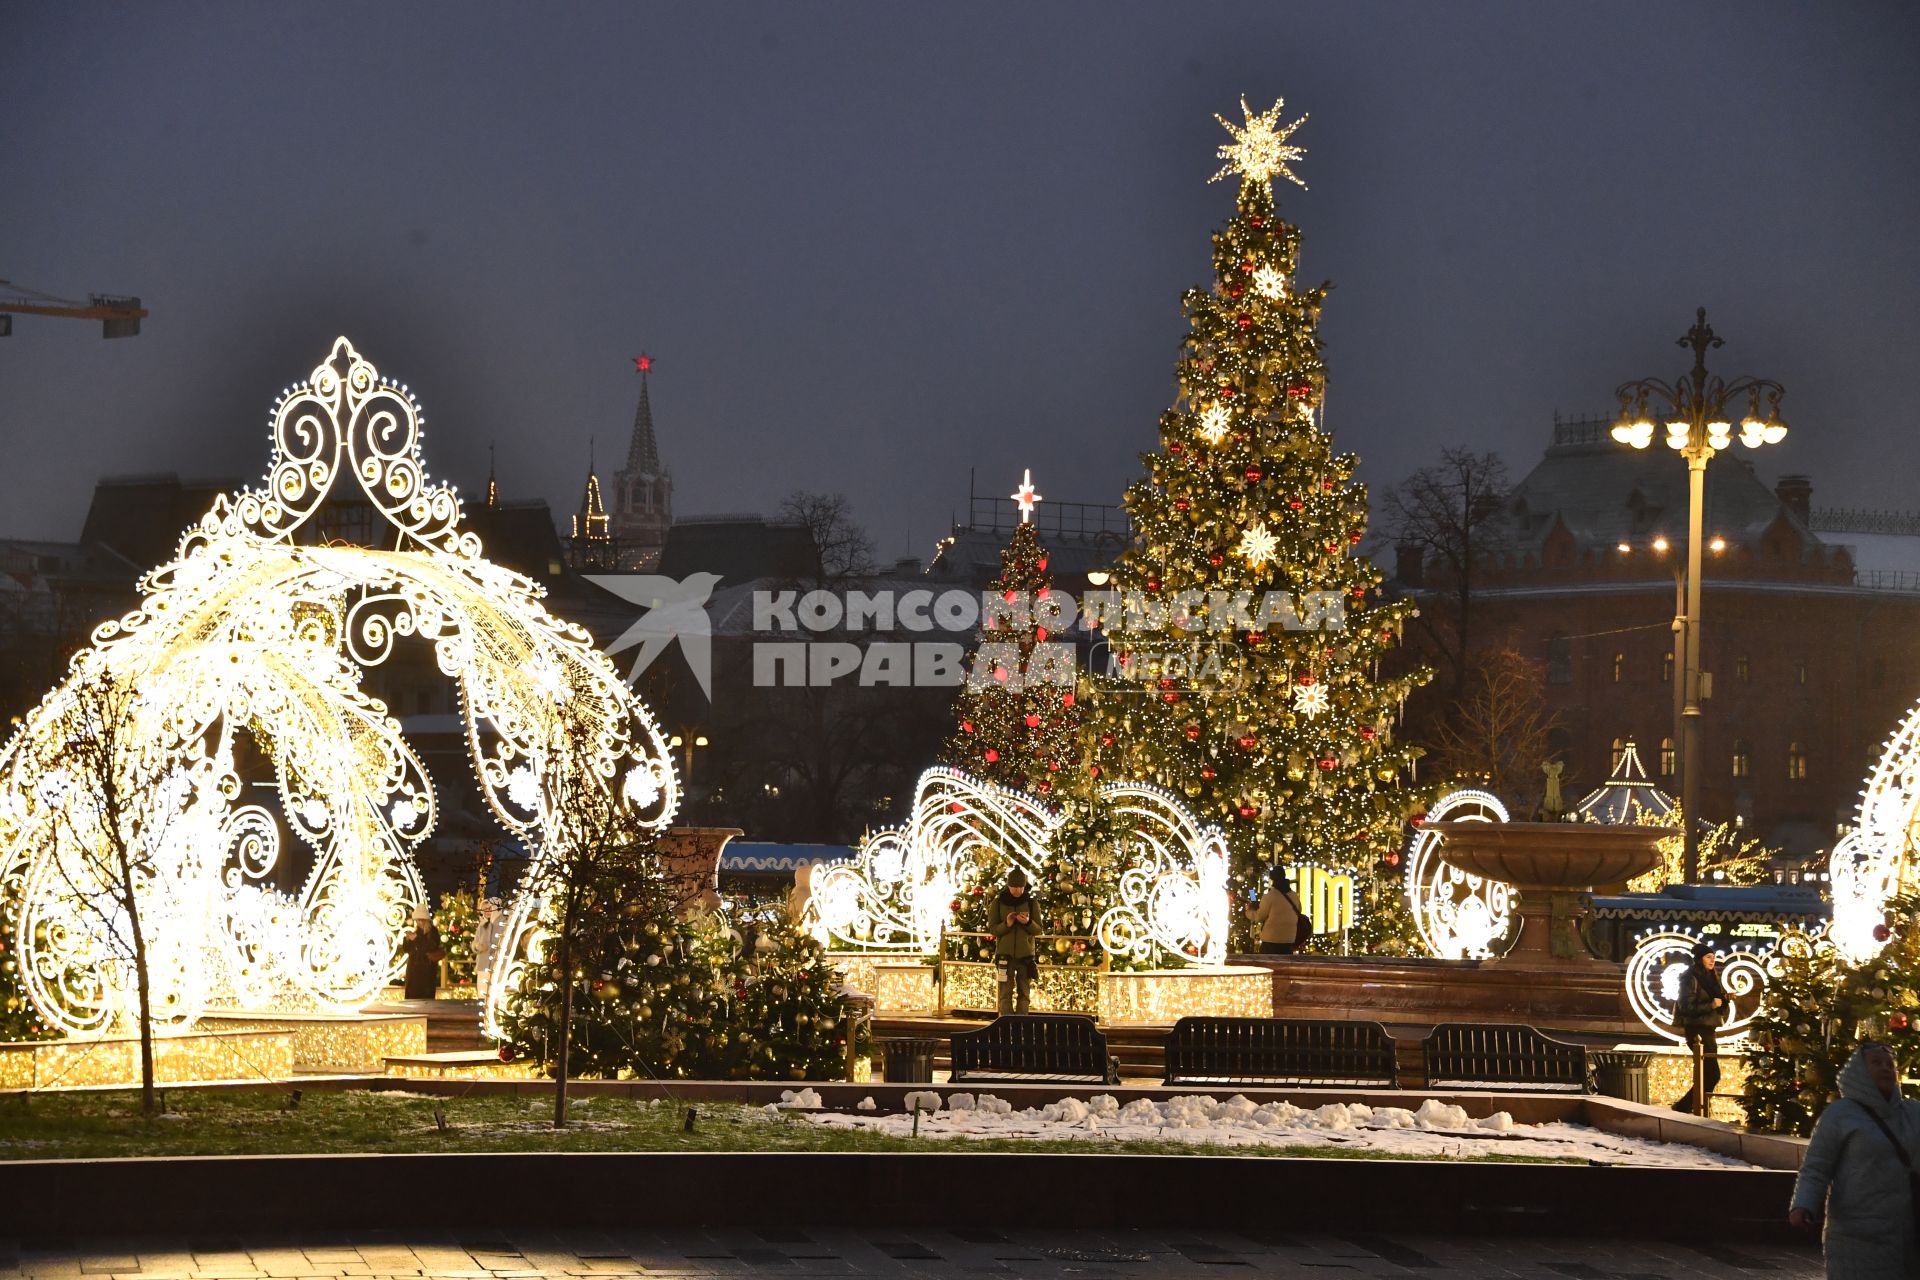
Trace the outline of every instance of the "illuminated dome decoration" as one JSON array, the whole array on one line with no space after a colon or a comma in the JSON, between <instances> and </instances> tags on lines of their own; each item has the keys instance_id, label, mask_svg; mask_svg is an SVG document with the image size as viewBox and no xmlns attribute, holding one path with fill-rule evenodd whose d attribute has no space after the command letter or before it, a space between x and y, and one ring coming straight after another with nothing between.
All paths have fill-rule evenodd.
<instances>
[{"instance_id":1,"label":"illuminated dome decoration","mask_svg":"<svg viewBox=\"0 0 1920 1280\"><path fill-rule=\"evenodd\" d=\"M1834 916L1828 935L1846 960L1856 964L1878 953L1884 942L1873 937L1875 928L1886 923L1886 903L1896 894L1920 889L1920 750L1920 707L1916 707L1890 738L1863 791L1856 824L1835 847L1828 862Z\"/></svg>"},{"instance_id":2,"label":"illuminated dome decoration","mask_svg":"<svg viewBox=\"0 0 1920 1280\"><path fill-rule=\"evenodd\" d=\"M108 790L141 801L139 819L116 824L139 845L134 897L149 945L155 1021L185 1026L212 1007L353 1010L374 997L395 973L397 939L424 892L411 853L436 825L435 787L385 706L361 689L362 676L403 642L429 645L440 672L455 681L478 785L503 826L539 850L557 829L546 800L558 769L587 767L653 830L666 826L677 804L677 784L659 730L587 634L544 610L536 583L485 560L450 487L429 482L420 451L421 410L405 386L386 380L342 337L306 383L287 390L271 415L275 451L264 488L223 495L181 541L176 557L144 578L142 607L103 626L0 754L0 877L23 888L14 946L35 1009L67 1034L103 1033L132 1023L139 1007L106 885L113 875ZM99 691L126 690L108 785L72 766L74 743L98 738ZM376 546L322 541L317 516L329 502L372 509ZM274 888L296 843L311 851L311 869L297 895ZM512 912L513 940L523 944L536 905L521 901Z\"/></svg>"},{"instance_id":3,"label":"illuminated dome decoration","mask_svg":"<svg viewBox=\"0 0 1920 1280\"><path fill-rule=\"evenodd\" d=\"M823 941L865 949L935 954L956 893L969 882L978 863L990 853L1038 878L1045 874L1050 842L1064 818L1031 796L979 780L955 769L937 768L923 773L909 823L868 837L853 863L828 867L813 876L808 923ZM1106 903L1093 931L1109 954L1139 962L1219 964L1224 960L1228 928L1227 851L1223 833L1201 823L1169 793L1146 784L1114 782L1101 785L1097 795L1121 826L1119 901Z\"/></svg>"},{"instance_id":4,"label":"illuminated dome decoration","mask_svg":"<svg viewBox=\"0 0 1920 1280\"><path fill-rule=\"evenodd\" d=\"M1444 837L1423 825L1414 832L1406 857L1406 885L1418 932L1431 954L1446 959L1487 958L1512 929L1512 885L1470 874L1445 861L1441 849ZM1446 793L1429 809L1424 822L1455 821L1509 822L1510 817L1502 802L1489 791L1467 788Z\"/></svg>"},{"instance_id":5,"label":"illuminated dome decoration","mask_svg":"<svg viewBox=\"0 0 1920 1280\"><path fill-rule=\"evenodd\" d=\"M1635 740L1626 739L1609 777L1578 804L1574 815L1577 820L1611 824L1660 825L1673 821L1678 802L1650 781L1639 758Z\"/></svg>"}]
</instances>

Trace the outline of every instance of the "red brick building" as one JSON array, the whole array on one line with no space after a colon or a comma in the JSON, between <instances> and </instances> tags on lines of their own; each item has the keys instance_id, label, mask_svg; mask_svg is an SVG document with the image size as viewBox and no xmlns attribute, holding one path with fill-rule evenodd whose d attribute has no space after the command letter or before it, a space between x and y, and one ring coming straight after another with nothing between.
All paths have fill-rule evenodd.
<instances>
[{"instance_id":1,"label":"red brick building","mask_svg":"<svg viewBox=\"0 0 1920 1280\"><path fill-rule=\"evenodd\" d=\"M1706 472L1702 663L1712 682L1703 727L1702 816L1717 821L1740 819L1770 842L1800 854L1830 847L1838 825L1851 820L1862 781L1881 744L1920 694L1920 518L1812 510L1810 480L1788 475L1769 488L1742 449L1717 455ZM1617 740L1635 738L1653 779L1677 794L1675 617L1677 581L1686 561L1687 477L1685 463L1662 447L1637 452L1612 442L1605 420L1556 421L1553 446L1513 489L1500 523L1500 550L1473 594L1475 633L1508 644L1543 664L1547 704L1559 714L1568 792L1576 795L1607 776ZM1442 587L1403 562L1398 577L1418 595Z\"/></svg>"}]
</instances>

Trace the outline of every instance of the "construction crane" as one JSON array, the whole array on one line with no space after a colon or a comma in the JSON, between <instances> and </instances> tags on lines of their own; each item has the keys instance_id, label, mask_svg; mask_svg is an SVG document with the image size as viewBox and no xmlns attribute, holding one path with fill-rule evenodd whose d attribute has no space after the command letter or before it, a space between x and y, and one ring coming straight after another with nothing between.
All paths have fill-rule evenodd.
<instances>
[{"instance_id":1,"label":"construction crane","mask_svg":"<svg viewBox=\"0 0 1920 1280\"><path fill-rule=\"evenodd\" d=\"M10 336L12 329L12 314L23 314L101 320L104 338L135 336L140 332L140 321L149 314L141 305L138 297L91 294L86 302L59 298L0 278L0 337Z\"/></svg>"}]
</instances>

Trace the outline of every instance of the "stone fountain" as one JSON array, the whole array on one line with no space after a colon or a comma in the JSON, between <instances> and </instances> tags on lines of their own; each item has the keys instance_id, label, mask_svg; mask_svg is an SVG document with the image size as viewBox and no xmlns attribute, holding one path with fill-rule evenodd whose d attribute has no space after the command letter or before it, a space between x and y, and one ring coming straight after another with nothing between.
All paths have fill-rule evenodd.
<instances>
[{"instance_id":1,"label":"stone fountain","mask_svg":"<svg viewBox=\"0 0 1920 1280\"><path fill-rule=\"evenodd\" d=\"M1661 865L1659 842L1672 832L1653 826L1552 822L1438 822L1426 828L1443 836L1440 857L1467 873L1515 885L1520 929L1514 945L1492 965L1560 970L1603 968L1616 975L1622 967L1593 955L1581 928L1590 914L1593 888L1620 884Z\"/></svg>"}]
</instances>

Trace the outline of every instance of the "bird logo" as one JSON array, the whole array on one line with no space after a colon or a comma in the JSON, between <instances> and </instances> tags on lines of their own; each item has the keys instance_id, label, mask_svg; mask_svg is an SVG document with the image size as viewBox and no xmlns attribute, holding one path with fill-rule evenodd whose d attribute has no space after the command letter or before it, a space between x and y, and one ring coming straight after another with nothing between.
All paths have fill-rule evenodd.
<instances>
[{"instance_id":1,"label":"bird logo","mask_svg":"<svg viewBox=\"0 0 1920 1280\"><path fill-rule=\"evenodd\" d=\"M711 703L711 621L705 606L722 575L698 571L681 580L657 575L587 575L587 580L630 603L646 609L606 651L609 657L634 647L638 650L627 678L629 683L634 683L656 658L677 640L689 668L707 699Z\"/></svg>"}]
</instances>

